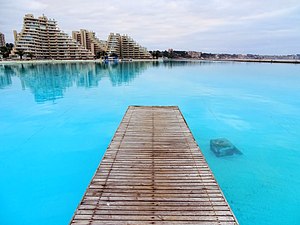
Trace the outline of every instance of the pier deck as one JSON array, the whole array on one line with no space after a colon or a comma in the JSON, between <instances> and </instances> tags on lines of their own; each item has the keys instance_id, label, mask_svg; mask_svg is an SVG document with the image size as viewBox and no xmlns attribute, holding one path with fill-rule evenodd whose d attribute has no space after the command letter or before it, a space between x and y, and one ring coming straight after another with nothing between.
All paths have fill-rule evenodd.
<instances>
[{"instance_id":1,"label":"pier deck","mask_svg":"<svg viewBox=\"0 0 300 225\"><path fill-rule=\"evenodd\" d=\"M148 107L130 106L127 111L106 152L88 188L71 221L71 225L122 224L224 224L229 225L238 223L220 189L178 107Z\"/></svg>"}]
</instances>

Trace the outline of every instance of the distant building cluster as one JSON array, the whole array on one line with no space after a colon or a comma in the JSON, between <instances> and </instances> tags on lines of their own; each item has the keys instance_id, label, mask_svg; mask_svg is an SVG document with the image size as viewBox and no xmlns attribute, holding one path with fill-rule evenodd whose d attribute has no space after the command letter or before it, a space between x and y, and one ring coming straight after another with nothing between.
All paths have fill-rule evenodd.
<instances>
[{"instance_id":1,"label":"distant building cluster","mask_svg":"<svg viewBox=\"0 0 300 225\"><path fill-rule=\"evenodd\" d=\"M5 43L5 38L4 34L0 32L0 47L1 47L5 46L6 42Z\"/></svg>"},{"instance_id":2,"label":"distant building cluster","mask_svg":"<svg viewBox=\"0 0 300 225\"><path fill-rule=\"evenodd\" d=\"M188 54L191 58L196 59L202 58L201 57L202 52L201 54L201 52L193 51L189 51Z\"/></svg>"},{"instance_id":3,"label":"distant building cluster","mask_svg":"<svg viewBox=\"0 0 300 225\"><path fill-rule=\"evenodd\" d=\"M205 59L212 60L263 60L270 60L268 61L275 60L299 60L300 58L300 54L290 55L268 55L248 54L220 54L206 53L202 53L200 59L202 59L207 60Z\"/></svg>"},{"instance_id":4,"label":"distant building cluster","mask_svg":"<svg viewBox=\"0 0 300 225\"><path fill-rule=\"evenodd\" d=\"M60 30L55 20L49 19L44 15L40 17L36 18L31 14L26 14L24 18L23 28L21 32L14 31L15 45L10 56L14 57L25 54L31 58L38 59L93 59L100 54L127 59L151 59L152 57L146 48L142 47L131 38L126 35L115 34L111 33L108 37L108 41L99 40L95 35L95 33L84 29L72 32L72 37L69 37L67 34Z\"/></svg>"}]
</instances>

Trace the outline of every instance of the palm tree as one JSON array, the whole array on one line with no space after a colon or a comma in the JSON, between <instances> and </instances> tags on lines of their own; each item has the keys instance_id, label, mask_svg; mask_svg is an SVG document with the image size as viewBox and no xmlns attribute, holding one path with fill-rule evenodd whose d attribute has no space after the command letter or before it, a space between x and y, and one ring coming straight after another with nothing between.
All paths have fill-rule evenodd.
<instances>
[{"instance_id":1,"label":"palm tree","mask_svg":"<svg viewBox=\"0 0 300 225\"><path fill-rule=\"evenodd\" d=\"M34 55L32 52L28 52L26 55L29 57L30 57L31 61L33 59Z\"/></svg>"},{"instance_id":2,"label":"palm tree","mask_svg":"<svg viewBox=\"0 0 300 225\"><path fill-rule=\"evenodd\" d=\"M6 45L7 49L11 51L13 49L14 45L13 43L6 43Z\"/></svg>"},{"instance_id":3,"label":"palm tree","mask_svg":"<svg viewBox=\"0 0 300 225\"><path fill-rule=\"evenodd\" d=\"M97 51L99 52L96 52L95 58L98 59L100 58L101 52Z\"/></svg>"},{"instance_id":4,"label":"palm tree","mask_svg":"<svg viewBox=\"0 0 300 225\"><path fill-rule=\"evenodd\" d=\"M96 59L102 58L101 59L106 58L104 57L108 55L107 54L106 51L102 50L97 52L95 58L96 56Z\"/></svg>"},{"instance_id":5,"label":"palm tree","mask_svg":"<svg viewBox=\"0 0 300 225\"><path fill-rule=\"evenodd\" d=\"M23 55L25 54L24 50L17 50L16 54L19 55L21 60L22 60Z\"/></svg>"},{"instance_id":6,"label":"palm tree","mask_svg":"<svg viewBox=\"0 0 300 225\"><path fill-rule=\"evenodd\" d=\"M104 57L108 55L106 51L103 50L101 53L102 57Z\"/></svg>"},{"instance_id":7,"label":"palm tree","mask_svg":"<svg viewBox=\"0 0 300 225\"><path fill-rule=\"evenodd\" d=\"M118 54L114 53L112 53L111 52L110 57L118 58Z\"/></svg>"},{"instance_id":8,"label":"palm tree","mask_svg":"<svg viewBox=\"0 0 300 225\"><path fill-rule=\"evenodd\" d=\"M6 45L1 47L0 48L0 54L1 56L2 54L3 58L8 58L14 45L11 43L6 43Z\"/></svg>"},{"instance_id":9,"label":"palm tree","mask_svg":"<svg viewBox=\"0 0 300 225\"><path fill-rule=\"evenodd\" d=\"M6 58L7 48L6 46L2 46L1 48L0 46L0 55L1 55L4 57L2 58Z\"/></svg>"}]
</instances>

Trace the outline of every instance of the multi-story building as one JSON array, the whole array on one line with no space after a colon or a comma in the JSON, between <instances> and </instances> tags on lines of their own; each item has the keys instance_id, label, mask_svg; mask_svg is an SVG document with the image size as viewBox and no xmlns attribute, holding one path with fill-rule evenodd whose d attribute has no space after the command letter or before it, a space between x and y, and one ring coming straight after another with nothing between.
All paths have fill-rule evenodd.
<instances>
[{"instance_id":1,"label":"multi-story building","mask_svg":"<svg viewBox=\"0 0 300 225\"><path fill-rule=\"evenodd\" d=\"M107 43L107 53L111 55L111 54L115 54L124 59L152 59L152 58L151 54L147 51L147 49L141 46L137 43L130 37L126 35L122 35L118 34L110 33Z\"/></svg>"},{"instance_id":2,"label":"multi-story building","mask_svg":"<svg viewBox=\"0 0 300 225\"><path fill-rule=\"evenodd\" d=\"M201 52L193 51L189 51L188 54L191 58L197 58L195 59L201 58L201 54L203 54Z\"/></svg>"},{"instance_id":3,"label":"multi-story building","mask_svg":"<svg viewBox=\"0 0 300 225\"><path fill-rule=\"evenodd\" d=\"M117 56L121 57L121 35L119 33L113 34L115 33L110 33L108 37L107 44L107 52L109 55L114 54L119 55Z\"/></svg>"},{"instance_id":4,"label":"multi-story building","mask_svg":"<svg viewBox=\"0 0 300 225\"><path fill-rule=\"evenodd\" d=\"M5 38L4 34L0 32L0 47L5 46L6 42L5 43Z\"/></svg>"},{"instance_id":5,"label":"multi-story building","mask_svg":"<svg viewBox=\"0 0 300 225\"><path fill-rule=\"evenodd\" d=\"M148 52L146 48L141 46L137 43L130 37L126 35L123 35L121 38L121 52L122 58L129 59L129 58L138 59L151 59L152 57L152 55Z\"/></svg>"},{"instance_id":6,"label":"multi-story building","mask_svg":"<svg viewBox=\"0 0 300 225\"><path fill-rule=\"evenodd\" d=\"M27 14L24 18L24 22L22 32L18 33L14 30L15 46L13 50L12 55L16 55L17 51L22 51L26 53L31 55L32 58L39 59L93 59L94 57L92 53L59 29L55 20L49 19L44 15L40 17L36 18L31 14Z\"/></svg>"},{"instance_id":7,"label":"multi-story building","mask_svg":"<svg viewBox=\"0 0 300 225\"><path fill-rule=\"evenodd\" d=\"M85 48L89 50L93 53L94 56L96 56L97 52L102 52L107 50L107 42L102 40L100 40L96 37L94 32L89 31L82 29L79 31L73 31L72 34L72 38L82 45Z\"/></svg>"}]
</instances>

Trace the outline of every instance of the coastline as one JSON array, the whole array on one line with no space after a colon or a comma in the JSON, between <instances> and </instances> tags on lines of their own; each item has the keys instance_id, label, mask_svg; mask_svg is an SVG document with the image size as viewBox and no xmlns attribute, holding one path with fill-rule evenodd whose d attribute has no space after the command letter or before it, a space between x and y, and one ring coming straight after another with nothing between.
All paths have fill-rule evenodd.
<instances>
[{"instance_id":1,"label":"coastline","mask_svg":"<svg viewBox=\"0 0 300 225\"><path fill-rule=\"evenodd\" d=\"M187 59L184 58L180 59L163 59L165 60L157 59L141 59L121 60L117 62L153 62L174 61L184 61L203 62L239 62L260 63L277 63L296 64L300 64L300 60L296 60L274 59ZM61 63L87 63L85 62L92 63L104 63L104 61L102 60L97 59L93 60L16 60L0 61L0 65L4 65L23 64L41 64L50 63L54 64ZM109 62L114 62L114 60L110 60Z\"/></svg>"},{"instance_id":2,"label":"coastline","mask_svg":"<svg viewBox=\"0 0 300 225\"><path fill-rule=\"evenodd\" d=\"M53 64L60 63L82 63L80 62L84 63L88 62L89 63L104 63L104 61L102 60L97 59L93 60L16 60L0 61L0 65L4 65L21 64L32 64L32 63L36 64L53 63ZM157 59L133 59L130 61L120 61L123 62L148 62L157 61ZM109 62L114 62L114 60L110 60Z\"/></svg>"},{"instance_id":3,"label":"coastline","mask_svg":"<svg viewBox=\"0 0 300 225\"><path fill-rule=\"evenodd\" d=\"M10 61L0 61L0 65L4 65L19 64L29 64L33 63L36 64L53 63L66 63L71 62L69 63L76 62L101 62L98 60L12 60Z\"/></svg>"},{"instance_id":4,"label":"coastline","mask_svg":"<svg viewBox=\"0 0 300 225\"><path fill-rule=\"evenodd\" d=\"M182 61L205 62L242 62L259 63L283 63L296 64L300 64L300 60L293 60L275 59L238 59L187 59L181 58L183 59L168 59L163 61Z\"/></svg>"},{"instance_id":5,"label":"coastline","mask_svg":"<svg viewBox=\"0 0 300 225\"><path fill-rule=\"evenodd\" d=\"M284 60L286 59L215 59L210 61L222 61L229 62L227 61L236 62L248 62L265 63L285 63L296 64L300 64L300 60L295 59L291 60L293 59Z\"/></svg>"}]
</instances>

